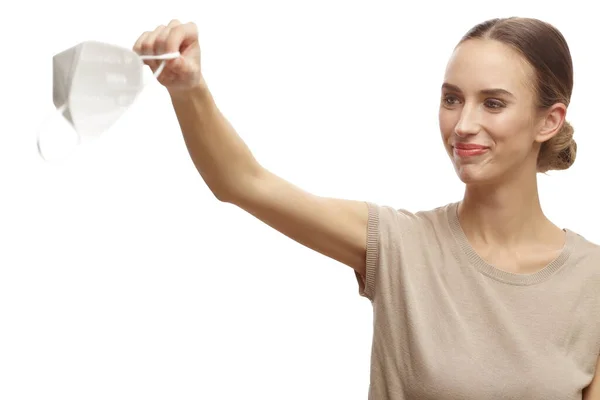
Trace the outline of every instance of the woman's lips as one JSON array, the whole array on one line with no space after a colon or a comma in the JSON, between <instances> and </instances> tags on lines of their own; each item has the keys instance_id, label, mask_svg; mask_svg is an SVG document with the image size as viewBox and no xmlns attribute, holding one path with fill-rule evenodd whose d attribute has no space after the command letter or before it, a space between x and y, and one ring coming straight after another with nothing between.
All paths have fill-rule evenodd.
<instances>
[{"instance_id":1,"label":"woman's lips","mask_svg":"<svg viewBox=\"0 0 600 400\"><path fill-rule=\"evenodd\" d=\"M476 144L457 144L453 146L453 150L454 154L460 157L470 157L479 155L483 154L488 151L488 147Z\"/></svg>"}]
</instances>

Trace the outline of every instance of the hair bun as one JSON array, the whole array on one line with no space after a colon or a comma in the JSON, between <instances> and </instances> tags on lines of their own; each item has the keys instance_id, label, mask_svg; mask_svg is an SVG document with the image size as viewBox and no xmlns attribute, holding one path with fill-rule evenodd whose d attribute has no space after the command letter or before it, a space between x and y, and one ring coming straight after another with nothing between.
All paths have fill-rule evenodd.
<instances>
[{"instance_id":1,"label":"hair bun","mask_svg":"<svg viewBox=\"0 0 600 400\"><path fill-rule=\"evenodd\" d=\"M577 145L574 139L574 128L569 122L565 121L560 131L553 138L542 144L538 160L538 171L543 173L552 170L564 170L568 168L575 162L577 149Z\"/></svg>"}]
</instances>

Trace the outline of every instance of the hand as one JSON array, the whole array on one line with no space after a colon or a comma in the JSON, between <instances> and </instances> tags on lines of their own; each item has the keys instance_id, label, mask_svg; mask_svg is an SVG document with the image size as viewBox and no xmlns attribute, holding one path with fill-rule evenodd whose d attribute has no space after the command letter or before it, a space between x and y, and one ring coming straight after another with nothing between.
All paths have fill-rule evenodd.
<instances>
[{"instance_id":1,"label":"hand","mask_svg":"<svg viewBox=\"0 0 600 400\"><path fill-rule=\"evenodd\" d=\"M160 55L180 51L181 57L166 61L164 69L157 79L163 85L171 92L187 91L200 85L204 84L200 64L200 50L197 26L193 23L182 24L177 20L173 20L166 26L160 25L153 31L144 32L137 40L133 48L138 55ZM145 64L149 66L153 72L157 70L162 60L144 60Z\"/></svg>"}]
</instances>

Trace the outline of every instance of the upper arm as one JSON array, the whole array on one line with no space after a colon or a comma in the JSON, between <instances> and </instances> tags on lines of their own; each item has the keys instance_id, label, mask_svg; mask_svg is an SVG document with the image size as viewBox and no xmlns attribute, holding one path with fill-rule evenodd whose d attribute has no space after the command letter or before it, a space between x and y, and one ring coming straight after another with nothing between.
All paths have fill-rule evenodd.
<instances>
[{"instance_id":1,"label":"upper arm","mask_svg":"<svg viewBox=\"0 0 600 400\"><path fill-rule=\"evenodd\" d=\"M600 400L600 358L599 356L595 369L595 374L593 379L589 386L584 390L582 400Z\"/></svg>"},{"instance_id":2,"label":"upper arm","mask_svg":"<svg viewBox=\"0 0 600 400\"><path fill-rule=\"evenodd\" d=\"M273 228L299 243L320 253L351 267L360 274L365 275L368 214L368 206L364 201L345 200L318 196L307 192L265 169L248 180L243 189L238 191L229 202L238 206Z\"/></svg>"}]
</instances>

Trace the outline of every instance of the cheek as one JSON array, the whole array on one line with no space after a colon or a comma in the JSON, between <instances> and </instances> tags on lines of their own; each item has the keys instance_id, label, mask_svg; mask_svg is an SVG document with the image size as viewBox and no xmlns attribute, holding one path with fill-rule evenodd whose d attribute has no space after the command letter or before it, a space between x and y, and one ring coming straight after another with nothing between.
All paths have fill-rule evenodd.
<instances>
[{"instance_id":1,"label":"cheek","mask_svg":"<svg viewBox=\"0 0 600 400\"><path fill-rule=\"evenodd\" d=\"M530 129L528 121L522 117L517 115L512 115L509 113L506 114L494 115L487 119L485 126L487 127L487 131L497 146L513 150L518 149L522 149L527 146L529 140L529 136Z\"/></svg>"},{"instance_id":2,"label":"cheek","mask_svg":"<svg viewBox=\"0 0 600 400\"><path fill-rule=\"evenodd\" d=\"M458 122L458 119L456 113L449 112L448 110L442 109L439 113L439 123L440 131L442 136L446 141L453 133L455 127Z\"/></svg>"}]
</instances>

